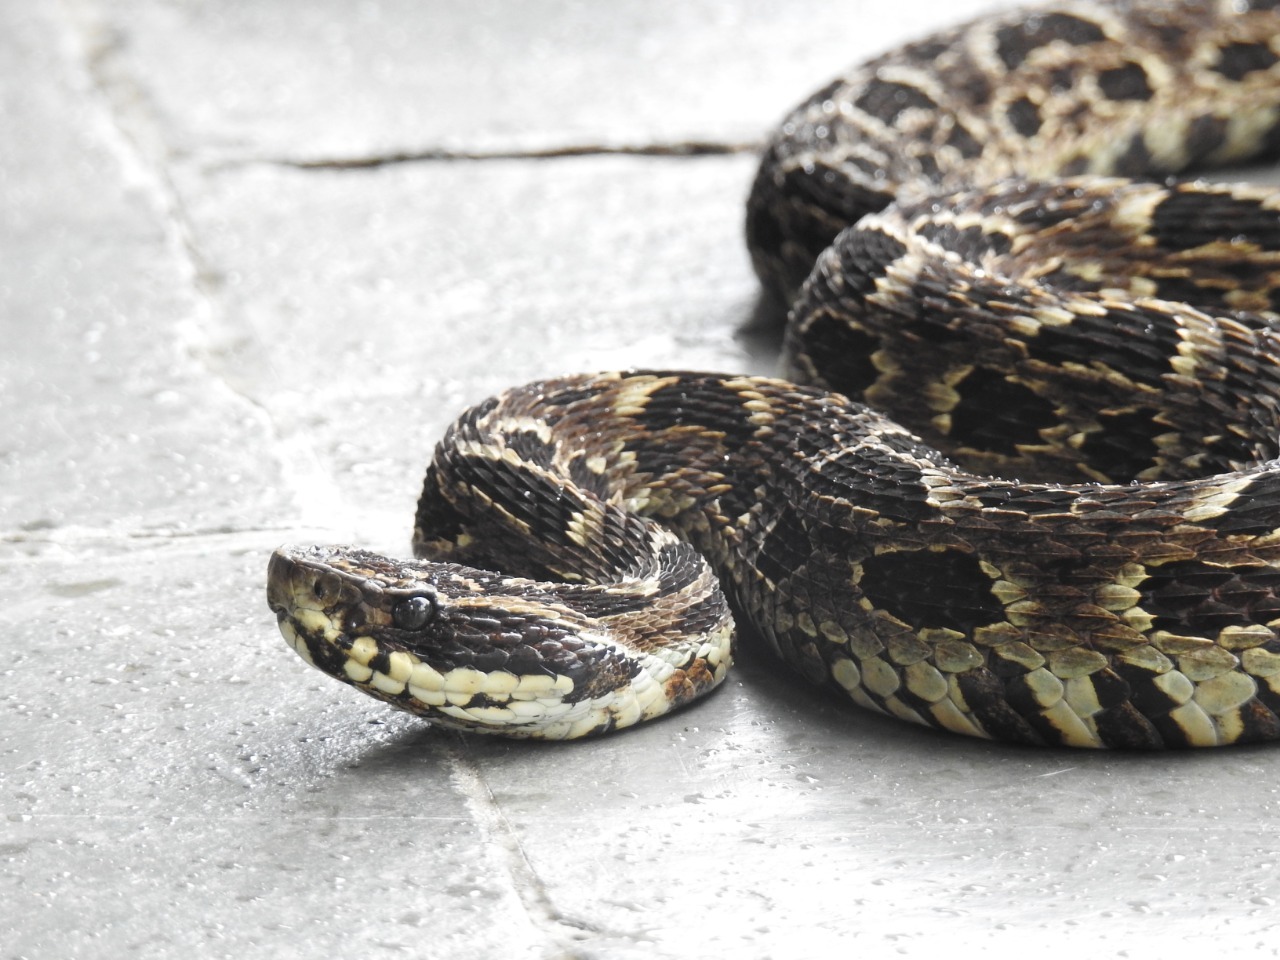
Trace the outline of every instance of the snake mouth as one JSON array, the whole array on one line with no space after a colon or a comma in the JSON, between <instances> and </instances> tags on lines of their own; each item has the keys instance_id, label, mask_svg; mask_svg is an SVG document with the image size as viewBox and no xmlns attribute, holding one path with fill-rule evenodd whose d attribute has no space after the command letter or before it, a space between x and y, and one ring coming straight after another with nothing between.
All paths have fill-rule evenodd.
<instances>
[{"instance_id":1,"label":"snake mouth","mask_svg":"<svg viewBox=\"0 0 1280 960\"><path fill-rule=\"evenodd\" d=\"M268 607L276 614L277 620L283 620L288 614L293 605L293 572L295 568L282 549L273 552L268 565L267 592Z\"/></svg>"},{"instance_id":2,"label":"snake mouth","mask_svg":"<svg viewBox=\"0 0 1280 960\"><path fill-rule=\"evenodd\" d=\"M323 583L324 570L316 565L305 549L283 547L273 553L268 566L267 601L276 618L279 629L288 644L309 664L318 665L317 655L324 660L340 634L335 610L326 600L326 590Z\"/></svg>"},{"instance_id":3,"label":"snake mouth","mask_svg":"<svg viewBox=\"0 0 1280 960\"><path fill-rule=\"evenodd\" d=\"M334 661L342 659L341 647L347 639L343 633L348 610L355 608L352 601L358 599L358 592L345 585L327 561L337 554L337 549L286 545L274 551L268 564L267 591L268 606L275 615L280 632L288 644L306 663L330 673Z\"/></svg>"},{"instance_id":4,"label":"snake mouth","mask_svg":"<svg viewBox=\"0 0 1280 960\"><path fill-rule=\"evenodd\" d=\"M317 572L303 564L307 553L306 548L289 546L283 546L274 551L269 561L267 579L267 597L269 608L281 618L297 607L297 598L308 591L309 581L313 580Z\"/></svg>"}]
</instances>

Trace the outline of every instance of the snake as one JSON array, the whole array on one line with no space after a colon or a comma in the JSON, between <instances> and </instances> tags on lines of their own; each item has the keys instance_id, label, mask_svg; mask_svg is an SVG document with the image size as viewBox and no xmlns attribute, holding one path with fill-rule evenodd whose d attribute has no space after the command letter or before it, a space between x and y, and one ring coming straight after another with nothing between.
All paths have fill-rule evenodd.
<instances>
[{"instance_id":1,"label":"snake","mask_svg":"<svg viewBox=\"0 0 1280 960\"><path fill-rule=\"evenodd\" d=\"M998 12L907 44L854 67L795 107L769 139L747 201L746 240L766 298L788 305L783 378L674 370L570 374L512 388L463 411L434 450L415 515L412 559L346 546L286 544L269 558L267 596L284 638L304 661L356 689L449 729L557 741L622 729L683 708L725 680L740 632L773 651L792 672L867 709L948 733L1046 747L1153 749L1280 740L1280 195L1255 185L1203 182L1195 170L1280 154L1280 5L1262 0L1097 0Z\"/></svg>"}]
</instances>

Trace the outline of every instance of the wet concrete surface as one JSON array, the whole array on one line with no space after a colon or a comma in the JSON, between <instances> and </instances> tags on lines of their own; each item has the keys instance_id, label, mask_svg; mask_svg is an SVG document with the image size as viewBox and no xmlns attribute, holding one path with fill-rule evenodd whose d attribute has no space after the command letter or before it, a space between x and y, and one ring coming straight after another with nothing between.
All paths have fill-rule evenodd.
<instances>
[{"instance_id":1,"label":"wet concrete surface","mask_svg":"<svg viewBox=\"0 0 1280 960\"><path fill-rule=\"evenodd\" d=\"M975 946L1049 956L1168 956L1173 947L1275 956L1280 752L1268 747L1156 757L1023 750L917 731L813 693L749 649L723 690L692 710L615 737L564 746L511 743L438 731L311 671L281 641L262 595L267 554L280 541L352 542L404 554L421 471L441 430L464 406L514 382L570 371L649 365L771 372L775 360L740 234L755 145L784 110L849 62L979 9L976 3L641 3L195 2L72 0L0 6L0 211L5 249L0 261L0 597L6 660L0 706L0 955L7 957L798 957L829 951L922 957Z\"/></svg>"}]
</instances>

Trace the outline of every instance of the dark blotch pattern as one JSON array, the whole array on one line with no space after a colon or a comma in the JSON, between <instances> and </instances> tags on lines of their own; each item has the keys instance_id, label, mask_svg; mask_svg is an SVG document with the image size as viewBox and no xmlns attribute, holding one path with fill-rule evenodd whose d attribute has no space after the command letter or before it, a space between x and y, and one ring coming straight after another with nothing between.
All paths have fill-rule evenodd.
<instances>
[{"instance_id":1,"label":"dark blotch pattern","mask_svg":"<svg viewBox=\"0 0 1280 960\"><path fill-rule=\"evenodd\" d=\"M816 162L811 170L799 168L788 171L786 175L786 192L822 210L823 222L829 226L830 232L825 234L824 249L839 230L867 214L881 210L893 200L892 195L869 189L858 174L868 164L859 158L849 159L851 176L841 169Z\"/></svg>"},{"instance_id":2,"label":"dark blotch pattern","mask_svg":"<svg viewBox=\"0 0 1280 960\"><path fill-rule=\"evenodd\" d=\"M956 388L960 395L960 402L951 410L951 427L947 435L956 443L973 450L1018 455L1017 444L1036 444L1044 442L1038 430L1056 425L1059 421L1054 406L1023 385L1009 380L1000 372L977 366Z\"/></svg>"},{"instance_id":3,"label":"dark blotch pattern","mask_svg":"<svg viewBox=\"0 0 1280 960\"><path fill-rule=\"evenodd\" d=\"M1250 73L1271 68L1279 58L1266 43L1255 43L1239 42L1226 45L1221 49L1219 61L1213 68L1218 73L1234 81L1240 81Z\"/></svg>"},{"instance_id":4,"label":"dark blotch pattern","mask_svg":"<svg viewBox=\"0 0 1280 960\"><path fill-rule=\"evenodd\" d=\"M472 458L471 485L482 497L499 504L517 520L527 525L533 538L544 542L569 546L575 544L568 533L571 520L584 506L582 499L552 476L507 464L495 465L481 458ZM472 520L471 525L484 524L487 519L483 515ZM550 572L538 569L537 575L553 579Z\"/></svg>"},{"instance_id":5,"label":"dark blotch pattern","mask_svg":"<svg viewBox=\"0 0 1280 960\"><path fill-rule=\"evenodd\" d=\"M747 226L748 247L754 251L770 251L782 260L779 264L754 253L757 271L780 290L794 291L800 287L820 253L829 247L841 230L868 214L883 210L893 199L889 186L884 193L866 185L877 181L873 173L870 178L856 175L867 163L859 159L848 159L849 172L817 162L811 167L788 168L776 178L770 173L770 164L778 161L767 157L756 180L748 205Z\"/></svg>"},{"instance_id":6,"label":"dark blotch pattern","mask_svg":"<svg viewBox=\"0 0 1280 960\"><path fill-rule=\"evenodd\" d=\"M434 461L427 469L415 516L415 529L431 537L455 543L466 528L467 519L443 493L439 467Z\"/></svg>"},{"instance_id":7,"label":"dark blotch pattern","mask_svg":"<svg viewBox=\"0 0 1280 960\"><path fill-rule=\"evenodd\" d=\"M807 105L819 105L833 98L838 91L843 87L845 82L843 78L836 78L810 96L806 102Z\"/></svg>"},{"instance_id":8,"label":"dark blotch pattern","mask_svg":"<svg viewBox=\"0 0 1280 960\"><path fill-rule=\"evenodd\" d=\"M1280 694L1273 690L1268 682L1262 682L1257 685L1256 702L1261 706L1276 714L1280 715ZM1277 644L1267 644L1265 648L1273 652L1280 652L1277 648Z\"/></svg>"},{"instance_id":9,"label":"dark blotch pattern","mask_svg":"<svg viewBox=\"0 0 1280 960\"><path fill-rule=\"evenodd\" d=\"M726 449L736 451L753 438L758 427L750 421L750 413L742 407L742 399L732 390L704 381L696 384L696 389L692 389L688 383L677 383L660 387L650 393L641 412L633 417L637 424L657 435L670 428L690 425L702 428L708 424L708 409L715 411L713 421L716 432L723 434ZM665 451L666 466L680 466L672 463L672 452L668 447ZM645 469L656 468L656 462L651 462Z\"/></svg>"},{"instance_id":10,"label":"dark blotch pattern","mask_svg":"<svg viewBox=\"0 0 1280 960\"><path fill-rule=\"evenodd\" d=\"M1129 664L1117 662L1113 669L1117 675L1128 685L1130 702L1145 716L1155 719L1161 717L1180 705L1179 701L1169 695L1156 685L1155 680L1161 675L1157 672Z\"/></svg>"},{"instance_id":11,"label":"dark blotch pattern","mask_svg":"<svg viewBox=\"0 0 1280 960\"><path fill-rule=\"evenodd\" d=\"M1140 178L1151 171L1154 167L1153 157L1148 147L1143 133L1139 132L1132 135L1127 146L1114 160L1112 166L1112 172L1117 175L1124 176L1132 176Z\"/></svg>"},{"instance_id":12,"label":"dark blotch pattern","mask_svg":"<svg viewBox=\"0 0 1280 960\"><path fill-rule=\"evenodd\" d=\"M754 563L757 570L775 584L786 580L809 561L812 548L809 538L799 514L788 504L780 509L773 527L763 539Z\"/></svg>"},{"instance_id":13,"label":"dark blotch pattern","mask_svg":"<svg viewBox=\"0 0 1280 960\"><path fill-rule=\"evenodd\" d=\"M1093 716L1099 737L1106 746L1125 749L1157 748L1163 744L1163 738L1143 712L1133 705L1134 687L1127 676L1112 668L1106 668L1090 675L1088 679L1101 710Z\"/></svg>"},{"instance_id":14,"label":"dark blotch pattern","mask_svg":"<svg viewBox=\"0 0 1280 960\"><path fill-rule=\"evenodd\" d=\"M1229 122L1227 118L1208 114L1196 118L1189 124L1186 141L1189 162L1193 165L1206 159L1226 143Z\"/></svg>"},{"instance_id":15,"label":"dark blotch pattern","mask_svg":"<svg viewBox=\"0 0 1280 960\"><path fill-rule=\"evenodd\" d=\"M1170 368L1169 359L1176 354L1180 340L1176 326L1170 323L1153 322L1154 318L1137 310L1114 305L1102 316L1079 315L1073 323L1063 326L1043 326L1028 343L1028 357L1058 366L1070 361L1088 368L1097 362L1118 370L1134 381L1159 385Z\"/></svg>"},{"instance_id":16,"label":"dark blotch pattern","mask_svg":"<svg viewBox=\"0 0 1280 960\"><path fill-rule=\"evenodd\" d=\"M1240 716L1243 732L1236 742L1241 743L1265 742L1280 739L1280 718L1265 705L1253 700L1240 709Z\"/></svg>"},{"instance_id":17,"label":"dark blotch pattern","mask_svg":"<svg viewBox=\"0 0 1280 960\"><path fill-rule=\"evenodd\" d=\"M1075 70L1065 67L1058 67L1050 70L1048 77L1050 89L1056 93L1063 93L1073 88L1079 76Z\"/></svg>"},{"instance_id":18,"label":"dark blotch pattern","mask_svg":"<svg viewBox=\"0 0 1280 960\"><path fill-rule=\"evenodd\" d=\"M1210 191L1174 190L1154 209L1151 234L1159 245L1170 250L1187 250L1216 241L1234 241L1254 243L1265 249L1280 249L1280 211L1264 208L1257 199Z\"/></svg>"},{"instance_id":19,"label":"dark blotch pattern","mask_svg":"<svg viewBox=\"0 0 1280 960\"><path fill-rule=\"evenodd\" d=\"M1225 567L1199 561L1181 561L1151 568L1148 577L1138 588L1141 598L1139 605L1154 617L1155 629L1183 635L1212 637L1225 627L1265 624L1280 617L1280 571L1266 565Z\"/></svg>"},{"instance_id":20,"label":"dark blotch pattern","mask_svg":"<svg viewBox=\"0 0 1280 960\"><path fill-rule=\"evenodd\" d=\"M606 476L595 472L588 465L589 455L585 452L580 451L572 456L567 465L567 470L570 478L578 487L606 500L608 496L608 482Z\"/></svg>"},{"instance_id":21,"label":"dark blotch pattern","mask_svg":"<svg viewBox=\"0 0 1280 960\"><path fill-rule=\"evenodd\" d=\"M1023 21L1002 28L996 32L996 53L1007 69L1012 70L1022 63L1033 50L1056 41L1062 41L1072 45L1082 45L1102 41L1106 36L1098 24L1063 13L1029 16Z\"/></svg>"},{"instance_id":22,"label":"dark blotch pattern","mask_svg":"<svg viewBox=\"0 0 1280 960\"><path fill-rule=\"evenodd\" d=\"M506 447L514 452L523 460L540 465L545 466L551 463L555 450L554 446L541 439L537 433L531 430L520 430L505 434Z\"/></svg>"},{"instance_id":23,"label":"dark blotch pattern","mask_svg":"<svg viewBox=\"0 0 1280 960\"><path fill-rule=\"evenodd\" d=\"M1157 425L1153 420L1154 411L1134 411L1115 414L1100 413L1097 417L1101 430L1088 434L1081 447L1082 458L1094 469L1102 473L1114 482L1128 482L1153 465L1158 451L1154 436L1168 431L1168 427Z\"/></svg>"},{"instance_id":24,"label":"dark blotch pattern","mask_svg":"<svg viewBox=\"0 0 1280 960\"><path fill-rule=\"evenodd\" d=\"M844 292L864 295L874 291L876 279L884 275L886 266L901 258L907 249L903 243L881 230L860 229L847 233L835 250L839 257L839 271L842 281L841 287Z\"/></svg>"},{"instance_id":25,"label":"dark blotch pattern","mask_svg":"<svg viewBox=\"0 0 1280 960\"><path fill-rule=\"evenodd\" d=\"M1123 66L1101 71L1098 76L1098 84L1103 95L1112 100L1139 100L1144 101L1150 99L1153 93L1146 74L1142 67L1136 63L1130 63Z\"/></svg>"},{"instance_id":26,"label":"dark blotch pattern","mask_svg":"<svg viewBox=\"0 0 1280 960\"><path fill-rule=\"evenodd\" d=\"M856 399L877 379L878 372L871 360L871 354L880 346L877 338L850 325L845 319L825 313L814 317L807 328L806 339L809 355L818 375L832 388Z\"/></svg>"},{"instance_id":27,"label":"dark blotch pattern","mask_svg":"<svg viewBox=\"0 0 1280 960\"><path fill-rule=\"evenodd\" d=\"M1038 132L1042 124L1042 118L1038 107L1031 101L1024 97L1010 103L1006 109L1006 116L1010 124L1016 132L1025 137L1031 137Z\"/></svg>"},{"instance_id":28,"label":"dark blotch pattern","mask_svg":"<svg viewBox=\"0 0 1280 960\"><path fill-rule=\"evenodd\" d=\"M950 48L950 44L945 40L938 38L930 38L925 40L910 43L902 48L901 55L906 59L922 64L930 64Z\"/></svg>"},{"instance_id":29,"label":"dark blotch pattern","mask_svg":"<svg viewBox=\"0 0 1280 960\"><path fill-rule=\"evenodd\" d=\"M713 499L706 491L707 475L700 475L692 484L688 478L691 464L702 463L709 471L724 465L729 454L742 455L745 447L753 441L758 427L750 421L750 413L742 405L742 398L734 391L713 380L696 380L664 386L651 391L642 411L632 418L643 430L629 447L635 455L635 472L701 501ZM750 507L752 492L749 487L738 485L719 496L719 509L733 515Z\"/></svg>"},{"instance_id":30,"label":"dark blotch pattern","mask_svg":"<svg viewBox=\"0 0 1280 960\"><path fill-rule=\"evenodd\" d=\"M917 550L888 553L870 557L863 561L863 575L857 585L872 604L915 628L929 627L944 628L965 632L1002 620L1005 615L1003 606L991 592L991 581L982 571L977 558L956 550L933 551Z\"/></svg>"},{"instance_id":31,"label":"dark blotch pattern","mask_svg":"<svg viewBox=\"0 0 1280 960\"><path fill-rule=\"evenodd\" d=\"M855 106L861 110L889 125L894 124L901 113L912 108L934 109L937 105L930 97L914 87L892 81L887 81L876 78L868 82L855 101Z\"/></svg>"},{"instance_id":32,"label":"dark blotch pattern","mask_svg":"<svg viewBox=\"0 0 1280 960\"><path fill-rule=\"evenodd\" d=\"M1125 702L1099 712L1093 717L1099 737L1106 746L1115 749L1158 749L1167 745L1156 726L1130 703Z\"/></svg>"},{"instance_id":33,"label":"dark blotch pattern","mask_svg":"<svg viewBox=\"0 0 1280 960\"><path fill-rule=\"evenodd\" d=\"M978 225L962 228L958 228L952 223L927 222L921 226L919 233L931 241L968 259L975 260L987 253L1005 255L1011 250L1012 242L1006 234L998 231L988 232Z\"/></svg>"},{"instance_id":34,"label":"dark blotch pattern","mask_svg":"<svg viewBox=\"0 0 1280 960\"><path fill-rule=\"evenodd\" d=\"M958 122L954 122L946 138L946 144L954 148L966 159L976 158L982 154L983 149L981 144L968 128Z\"/></svg>"}]
</instances>

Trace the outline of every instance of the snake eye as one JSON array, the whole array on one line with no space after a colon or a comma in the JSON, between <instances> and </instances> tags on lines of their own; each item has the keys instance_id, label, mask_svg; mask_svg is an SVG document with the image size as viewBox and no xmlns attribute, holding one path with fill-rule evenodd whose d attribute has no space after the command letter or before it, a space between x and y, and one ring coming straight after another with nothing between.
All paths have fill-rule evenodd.
<instances>
[{"instance_id":1,"label":"snake eye","mask_svg":"<svg viewBox=\"0 0 1280 960\"><path fill-rule=\"evenodd\" d=\"M393 620L396 626L405 630L419 630L434 619L438 612L438 603L434 593L412 596L396 604L392 612Z\"/></svg>"}]
</instances>

